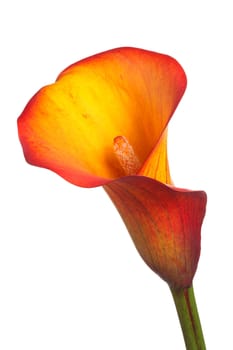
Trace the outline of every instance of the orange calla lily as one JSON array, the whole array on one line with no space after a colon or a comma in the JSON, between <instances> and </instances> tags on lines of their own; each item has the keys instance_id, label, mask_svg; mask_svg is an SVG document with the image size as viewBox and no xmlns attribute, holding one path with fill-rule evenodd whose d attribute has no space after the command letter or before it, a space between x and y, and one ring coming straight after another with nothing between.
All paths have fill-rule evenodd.
<instances>
[{"instance_id":1,"label":"orange calla lily","mask_svg":"<svg viewBox=\"0 0 233 350\"><path fill-rule=\"evenodd\" d=\"M117 207L140 254L148 265L170 285L178 288L190 286L197 267L200 253L200 234L202 222L205 213L206 197L205 192L181 190L172 186L167 157L167 125L179 102L186 88L186 77L182 68L176 60L166 55L135 48L118 48L98 54L75 63L63 71L58 77L55 83L44 87L30 100L18 120L19 136L26 160L33 165L50 169L77 186L88 187L103 186Z\"/></svg>"}]
</instances>

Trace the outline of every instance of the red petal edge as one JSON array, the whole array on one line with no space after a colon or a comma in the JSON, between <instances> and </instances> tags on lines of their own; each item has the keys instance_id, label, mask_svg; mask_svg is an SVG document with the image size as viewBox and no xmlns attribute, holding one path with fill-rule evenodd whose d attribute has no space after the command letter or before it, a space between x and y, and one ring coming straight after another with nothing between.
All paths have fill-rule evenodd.
<instances>
[{"instance_id":1,"label":"red petal edge","mask_svg":"<svg viewBox=\"0 0 233 350\"><path fill-rule=\"evenodd\" d=\"M185 288L191 285L198 263L200 255L201 228L205 213L207 198L206 193L202 191L190 191L168 186L153 179L141 176L127 176L114 181L103 186L118 210L124 222L139 253L148 266L171 286L177 288Z\"/></svg>"}]
</instances>

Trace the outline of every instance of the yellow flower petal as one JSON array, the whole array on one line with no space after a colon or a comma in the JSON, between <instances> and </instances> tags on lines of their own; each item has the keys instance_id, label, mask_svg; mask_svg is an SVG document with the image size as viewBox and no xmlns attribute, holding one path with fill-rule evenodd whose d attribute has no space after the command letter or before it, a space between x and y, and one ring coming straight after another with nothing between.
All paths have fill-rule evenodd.
<instances>
[{"instance_id":1,"label":"yellow flower petal","mask_svg":"<svg viewBox=\"0 0 233 350\"><path fill-rule=\"evenodd\" d=\"M165 141L160 141L168 122L185 90L186 84L185 73L179 64L172 57L144 50L132 48L119 48L102 53L80 61L69 67L59 75L56 83L42 88L30 101L18 120L19 135L27 161L32 164L50 169L76 185L87 187L100 185L125 175L113 152L112 146L114 138L119 135L124 135L132 146L141 164L145 163L153 150L159 149L162 157L159 161L158 156L153 155L157 169L155 177L160 179L169 178L167 169L165 177L163 167L166 162Z\"/></svg>"}]
</instances>

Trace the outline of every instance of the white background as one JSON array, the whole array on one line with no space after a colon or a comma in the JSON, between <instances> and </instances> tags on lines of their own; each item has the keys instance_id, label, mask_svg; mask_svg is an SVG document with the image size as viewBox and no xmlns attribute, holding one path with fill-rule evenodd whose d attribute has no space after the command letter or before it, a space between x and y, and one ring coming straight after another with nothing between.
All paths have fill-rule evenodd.
<instances>
[{"instance_id":1,"label":"white background","mask_svg":"<svg viewBox=\"0 0 233 350\"><path fill-rule=\"evenodd\" d=\"M27 165L17 138L16 119L31 96L43 85L53 82L60 71L73 62L95 53L118 46L135 46L168 54L176 58L185 69L188 79L188 88L170 124L169 143L169 154L172 177L177 186L205 190L208 195L207 213L202 232L202 253L194 284L208 350L233 349L232 326L233 301L232 272L233 261L232 246L233 225L232 140L232 100L233 62L232 37L233 31L231 1L146 1L70 1L3 1L0 6L0 90L0 156L1 172L0 193L1 207L0 230L0 349L5 350L61 350L120 349L125 350L184 349L183 341L172 299L167 285L148 269L138 255L118 214L102 189L82 189L69 184L52 172Z\"/></svg>"}]
</instances>

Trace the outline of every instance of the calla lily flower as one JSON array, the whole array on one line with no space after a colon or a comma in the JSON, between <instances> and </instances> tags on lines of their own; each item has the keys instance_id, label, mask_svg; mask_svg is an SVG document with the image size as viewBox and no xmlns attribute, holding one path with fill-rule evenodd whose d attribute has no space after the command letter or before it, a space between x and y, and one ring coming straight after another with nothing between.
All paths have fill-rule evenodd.
<instances>
[{"instance_id":1,"label":"calla lily flower","mask_svg":"<svg viewBox=\"0 0 233 350\"><path fill-rule=\"evenodd\" d=\"M185 288L191 285L197 266L200 254L201 225L205 214L206 194L202 191L190 191L174 187L170 175L167 154L167 126L186 88L186 76L180 64L170 56L135 48L117 48L82 60L65 69L58 77L55 83L42 88L31 99L18 119L19 136L26 160L33 165L50 169L74 185L85 187L103 186L117 208L125 223L139 253L150 268L174 288Z\"/></svg>"}]
</instances>

